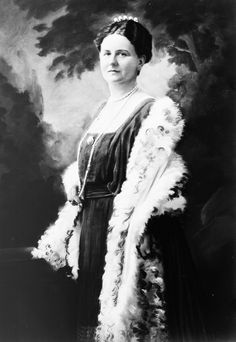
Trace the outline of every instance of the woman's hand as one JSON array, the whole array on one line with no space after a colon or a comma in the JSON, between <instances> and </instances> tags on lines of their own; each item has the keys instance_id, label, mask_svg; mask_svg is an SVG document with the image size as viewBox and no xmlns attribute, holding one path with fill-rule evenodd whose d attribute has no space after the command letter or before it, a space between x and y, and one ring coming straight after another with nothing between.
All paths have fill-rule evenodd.
<instances>
[{"instance_id":1,"label":"woman's hand","mask_svg":"<svg viewBox=\"0 0 236 342\"><path fill-rule=\"evenodd\" d=\"M142 237L139 246L138 245L137 249L142 258L147 259L145 258L149 257L152 251L152 247L151 238L149 234L145 232Z\"/></svg>"},{"instance_id":2,"label":"woman's hand","mask_svg":"<svg viewBox=\"0 0 236 342\"><path fill-rule=\"evenodd\" d=\"M77 186L73 186L70 190L68 194L67 199L72 205L78 205L78 186L76 185Z\"/></svg>"}]
</instances>

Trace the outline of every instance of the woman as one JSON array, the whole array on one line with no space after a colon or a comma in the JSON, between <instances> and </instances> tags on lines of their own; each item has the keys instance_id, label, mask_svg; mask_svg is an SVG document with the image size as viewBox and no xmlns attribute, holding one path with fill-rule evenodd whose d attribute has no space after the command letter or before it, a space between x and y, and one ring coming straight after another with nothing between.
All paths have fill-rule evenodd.
<instances>
[{"instance_id":1,"label":"woman","mask_svg":"<svg viewBox=\"0 0 236 342\"><path fill-rule=\"evenodd\" d=\"M33 252L34 257L42 257L49 261L55 268L71 265L73 277L77 279L78 257L79 261L78 292L79 296L78 311L78 340L83 342L86 334L88 342L93 340L96 328L96 341L163 341L169 339L190 341L193 325L197 323L198 314L189 290L187 275L180 270L183 266L181 253L187 253L175 215L185 208L185 198L180 194L186 171L183 161L173 150L182 133L183 121L175 104L167 97L156 101L137 87L137 77L143 65L151 60L152 38L149 32L135 20L122 17L102 29L95 42L99 52L101 72L109 87L110 95L79 144L77 162L71 166L64 176L64 184L68 197L68 201L62 210L56 223L50 227L40 241L38 249ZM187 300L181 299L183 290L187 292ZM186 301L189 312L183 310ZM175 298L174 290L179 299Z\"/></svg>"}]
</instances>

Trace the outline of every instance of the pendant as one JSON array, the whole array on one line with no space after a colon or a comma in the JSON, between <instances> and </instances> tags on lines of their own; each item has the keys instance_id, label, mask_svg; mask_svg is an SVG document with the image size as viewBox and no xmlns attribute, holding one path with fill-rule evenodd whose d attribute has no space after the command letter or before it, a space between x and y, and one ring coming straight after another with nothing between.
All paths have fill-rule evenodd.
<instances>
[{"instance_id":1,"label":"pendant","mask_svg":"<svg viewBox=\"0 0 236 342\"><path fill-rule=\"evenodd\" d=\"M89 136L86 141L88 145L93 145L94 141L94 137L93 136Z\"/></svg>"}]
</instances>

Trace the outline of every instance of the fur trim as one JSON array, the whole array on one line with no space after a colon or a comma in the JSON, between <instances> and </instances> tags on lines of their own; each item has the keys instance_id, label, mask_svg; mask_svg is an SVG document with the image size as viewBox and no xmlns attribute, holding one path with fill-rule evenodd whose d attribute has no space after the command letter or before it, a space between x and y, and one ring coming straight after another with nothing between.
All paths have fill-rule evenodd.
<instances>
[{"instance_id":1,"label":"fur trim","mask_svg":"<svg viewBox=\"0 0 236 342\"><path fill-rule=\"evenodd\" d=\"M62 176L62 180L64 187L64 188L66 195L68 195L72 187L77 186L78 186L78 165L77 161L75 161L67 168Z\"/></svg>"},{"instance_id":2,"label":"fur trim","mask_svg":"<svg viewBox=\"0 0 236 342\"><path fill-rule=\"evenodd\" d=\"M67 265L68 264L71 268L72 278L76 279L78 276L79 243L81 229L77 217L78 213L77 206L73 206L67 201L63 207L59 211L57 220L51 225L47 229L38 242L38 247L32 250L32 254L33 258L43 258L56 270ZM75 162L68 167L62 177L63 183L67 196L71 188L71 187L77 185L78 180L77 163Z\"/></svg>"},{"instance_id":3,"label":"fur trim","mask_svg":"<svg viewBox=\"0 0 236 342\"><path fill-rule=\"evenodd\" d=\"M179 184L186 173L186 168L180 156L173 152L176 143L181 137L184 124L177 107L171 99L165 97L154 104L148 117L144 121L135 141L127 167L127 178L123 185L120 193L115 197L113 214L109 223L109 230L105 270L103 278L103 286L100 297L101 309L99 317L99 325L96 336L97 340L103 342L112 340L118 342L130 340L134 341L138 338L133 328L136 322L142 320L142 308L139 302L138 278L141 267L148 267L138 256L136 248L145 229L146 224L154 211L158 215L175 210L184 210L186 202L179 190L175 199L171 199L174 187ZM156 335L161 342L166 338L165 330L160 330L160 326L155 326L151 331L152 336ZM159 322L164 314L164 304L159 297L157 301L159 306ZM159 269L161 282L162 274ZM150 335L148 341L153 340Z\"/></svg>"}]
</instances>

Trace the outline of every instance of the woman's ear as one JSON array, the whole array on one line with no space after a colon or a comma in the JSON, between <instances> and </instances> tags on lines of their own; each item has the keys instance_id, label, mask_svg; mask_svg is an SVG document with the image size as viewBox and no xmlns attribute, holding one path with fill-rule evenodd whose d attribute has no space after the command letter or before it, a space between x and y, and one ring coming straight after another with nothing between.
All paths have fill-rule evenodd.
<instances>
[{"instance_id":1,"label":"woman's ear","mask_svg":"<svg viewBox=\"0 0 236 342\"><path fill-rule=\"evenodd\" d=\"M139 60L137 70L137 75L139 75L142 68L145 63L145 58L146 60L145 56L141 56L140 58L139 56Z\"/></svg>"},{"instance_id":2,"label":"woman's ear","mask_svg":"<svg viewBox=\"0 0 236 342\"><path fill-rule=\"evenodd\" d=\"M145 63L146 58L144 54L143 56L139 57L139 67L142 68L142 67Z\"/></svg>"}]
</instances>

